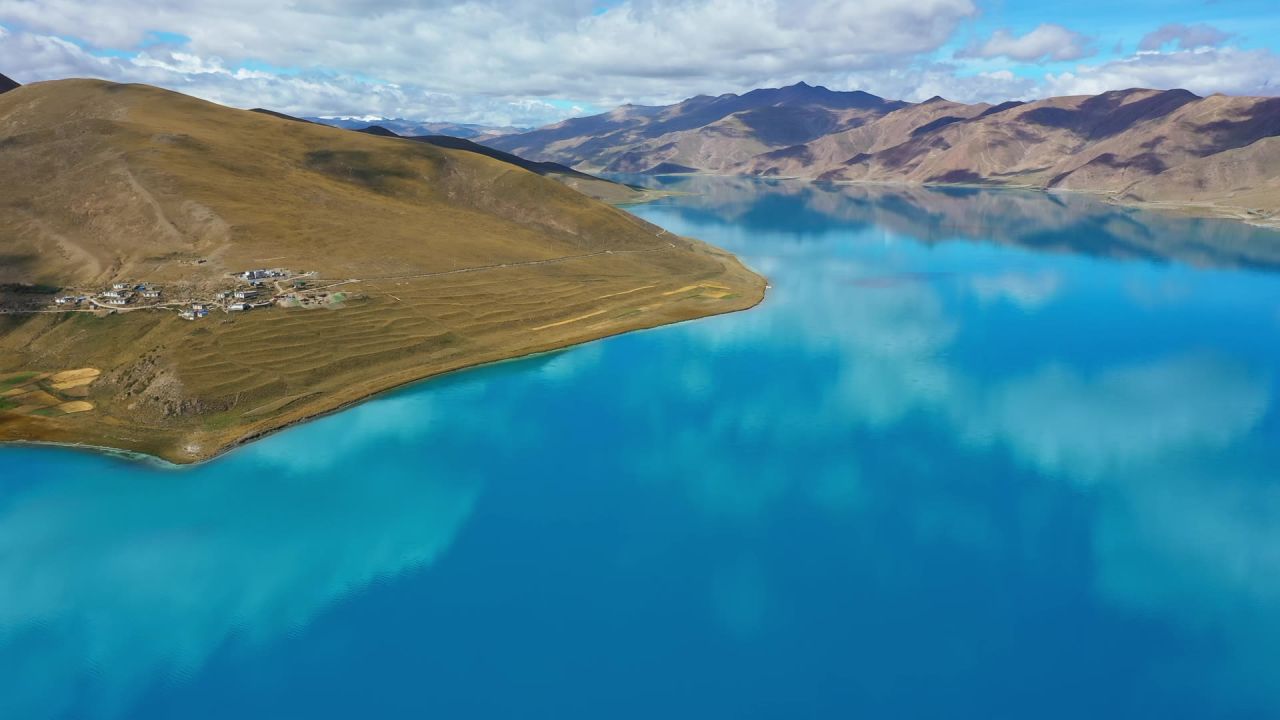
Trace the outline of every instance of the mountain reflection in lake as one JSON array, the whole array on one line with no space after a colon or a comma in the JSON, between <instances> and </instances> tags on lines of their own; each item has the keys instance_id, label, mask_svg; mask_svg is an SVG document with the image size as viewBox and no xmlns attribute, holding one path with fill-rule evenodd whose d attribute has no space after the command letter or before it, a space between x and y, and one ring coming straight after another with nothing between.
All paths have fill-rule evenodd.
<instances>
[{"instance_id":1,"label":"mountain reflection in lake","mask_svg":"<svg viewBox=\"0 0 1280 720\"><path fill-rule=\"evenodd\" d=\"M0 448L0 564L0 717L511 716L598 717L1272 717L1280 714L1280 435L1275 402L1280 339L1280 235L1239 224L1121 210L1087 198L1034 193L819 186L716 178L662 179L674 189L696 192L632 210L659 225L730 248L771 278L772 293L755 311L642 333L433 381L282 433L192 470L172 471L59 449Z\"/></svg>"}]
</instances>

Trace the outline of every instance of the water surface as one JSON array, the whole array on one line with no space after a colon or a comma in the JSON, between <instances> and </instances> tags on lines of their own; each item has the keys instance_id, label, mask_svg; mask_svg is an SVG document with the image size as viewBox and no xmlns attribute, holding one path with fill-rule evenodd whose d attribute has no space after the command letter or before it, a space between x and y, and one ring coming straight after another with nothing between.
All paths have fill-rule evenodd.
<instances>
[{"instance_id":1,"label":"water surface","mask_svg":"<svg viewBox=\"0 0 1280 720\"><path fill-rule=\"evenodd\" d=\"M1138 213L1079 197L1007 192L874 190L718 179L658 180L695 193L632 209L654 223L728 247L771 278L770 296L757 310L617 338L428 382L279 434L196 468L178 472L87 453L43 448L0 447L0 718L454 717L1254 718L1280 718L1280 441L1276 375L1280 352L1280 235L1232 223Z\"/></svg>"}]
</instances>

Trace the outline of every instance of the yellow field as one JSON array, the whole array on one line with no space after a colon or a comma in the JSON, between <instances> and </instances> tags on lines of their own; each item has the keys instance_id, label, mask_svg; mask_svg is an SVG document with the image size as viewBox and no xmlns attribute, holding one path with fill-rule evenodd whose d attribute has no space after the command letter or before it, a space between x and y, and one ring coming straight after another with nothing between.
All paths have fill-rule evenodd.
<instances>
[{"instance_id":1,"label":"yellow field","mask_svg":"<svg viewBox=\"0 0 1280 720\"><path fill-rule=\"evenodd\" d=\"M37 373L29 372L0 374L0 388L5 388L0 394L0 428L7 422L26 417L54 417L93 410L95 406L88 401L67 399L79 394L101 374L95 367L53 373Z\"/></svg>"}]
</instances>

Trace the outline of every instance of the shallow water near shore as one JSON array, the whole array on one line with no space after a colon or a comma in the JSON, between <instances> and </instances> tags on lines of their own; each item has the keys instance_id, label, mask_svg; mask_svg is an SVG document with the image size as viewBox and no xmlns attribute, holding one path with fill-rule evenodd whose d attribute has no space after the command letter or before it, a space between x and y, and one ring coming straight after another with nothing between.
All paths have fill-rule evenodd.
<instances>
[{"instance_id":1,"label":"shallow water near shore","mask_svg":"<svg viewBox=\"0 0 1280 720\"><path fill-rule=\"evenodd\" d=\"M1028 192L845 187L701 177L639 180L684 193L629 210L655 224L728 248L771 279L770 295L756 310L628 335L425 382L249 444L209 463L178 470L48 446L0 446L0 718L475 717L1280 718L1280 234L1237 223L1117 209L1088 198Z\"/></svg>"}]
</instances>

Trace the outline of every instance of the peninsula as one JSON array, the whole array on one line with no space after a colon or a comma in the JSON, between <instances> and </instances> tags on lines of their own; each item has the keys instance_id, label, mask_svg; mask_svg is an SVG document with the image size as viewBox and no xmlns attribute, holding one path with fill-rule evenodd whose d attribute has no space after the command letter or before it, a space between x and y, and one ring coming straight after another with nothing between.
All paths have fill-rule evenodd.
<instances>
[{"instance_id":1,"label":"peninsula","mask_svg":"<svg viewBox=\"0 0 1280 720\"><path fill-rule=\"evenodd\" d=\"M222 106L154 87L89 80L60 80L17 87L0 94L0 183L5 211L0 216L0 440L79 444L144 453L179 464L203 460L245 441L406 383L460 368L564 347L610 335L749 308L763 299L765 281L724 251L657 227L540 174L479 152L307 123Z\"/></svg>"}]
</instances>

